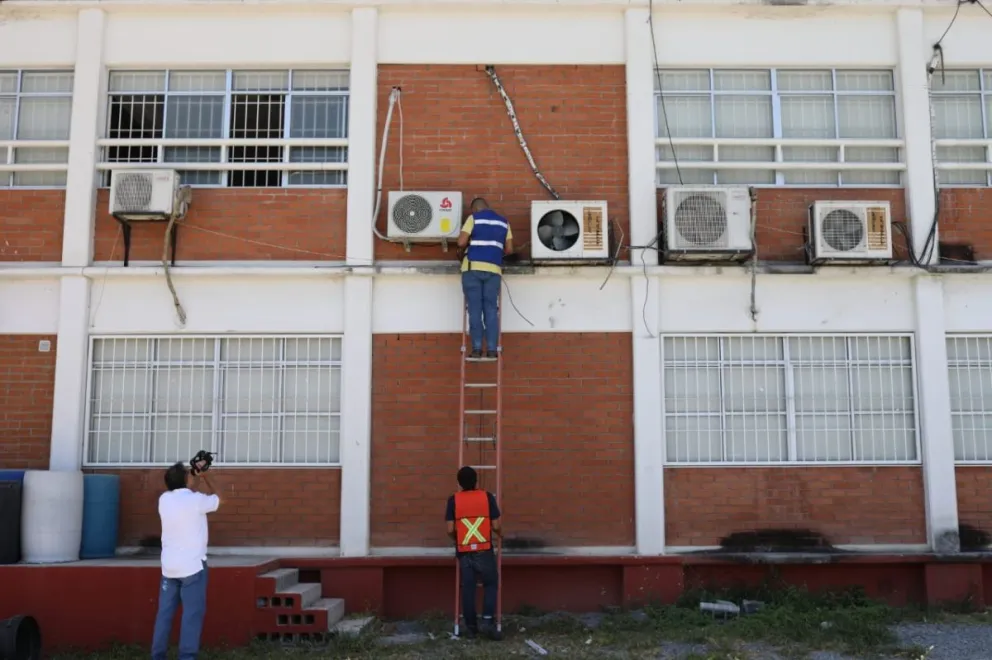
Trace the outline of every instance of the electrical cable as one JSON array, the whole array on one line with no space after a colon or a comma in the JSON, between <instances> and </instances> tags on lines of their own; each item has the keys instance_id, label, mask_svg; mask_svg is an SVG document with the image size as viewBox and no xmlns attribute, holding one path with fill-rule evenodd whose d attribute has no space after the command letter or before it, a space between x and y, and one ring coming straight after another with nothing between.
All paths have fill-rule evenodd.
<instances>
[{"instance_id":1,"label":"electrical cable","mask_svg":"<svg viewBox=\"0 0 992 660\"><path fill-rule=\"evenodd\" d=\"M532 327L535 325L525 316L520 311L515 304L513 300L511 291L505 277L501 277L502 283L507 293L511 306L520 318L524 320L526 323Z\"/></svg>"},{"instance_id":2,"label":"electrical cable","mask_svg":"<svg viewBox=\"0 0 992 660\"><path fill-rule=\"evenodd\" d=\"M560 200L560 195L542 174L528 146L519 123L512 101L504 88L498 75L493 65L487 65L485 69L486 73L502 98L519 144L525 155L536 178L555 200Z\"/></svg>"}]
</instances>

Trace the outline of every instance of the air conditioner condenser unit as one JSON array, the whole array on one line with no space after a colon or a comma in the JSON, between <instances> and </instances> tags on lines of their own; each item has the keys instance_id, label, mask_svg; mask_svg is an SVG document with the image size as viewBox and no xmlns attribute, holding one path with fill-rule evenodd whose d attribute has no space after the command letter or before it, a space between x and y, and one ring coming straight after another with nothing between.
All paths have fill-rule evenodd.
<instances>
[{"instance_id":1,"label":"air conditioner condenser unit","mask_svg":"<svg viewBox=\"0 0 992 660\"><path fill-rule=\"evenodd\" d=\"M390 191L388 195L387 222L387 236L408 243L444 243L457 239L462 223L462 193L454 191Z\"/></svg>"},{"instance_id":2,"label":"air conditioner condenser unit","mask_svg":"<svg viewBox=\"0 0 992 660\"><path fill-rule=\"evenodd\" d=\"M664 257L666 261L741 261L753 254L753 243L751 237L751 201L749 188L742 186L672 186L665 189L664 212Z\"/></svg>"},{"instance_id":3,"label":"air conditioner condenser unit","mask_svg":"<svg viewBox=\"0 0 992 660\"><path fill-rule=\"evenodd\" d=\"M887 263L893 260L891 205L886 201L816 201L810 206L808 234L810 263L816 265L826 263L844 264L872 262Z\"/></svg>"},{"instance_id":4,"label":"air conditioner condenser unit","mask_svg":"<svg viewBox=\"0 0 992 660\"><path fill-rule=\"evenodd\" d=\"M533 262L584 263L610 260L608 207L606 201L542 201L531 202L531 253Z\"/></svg>"}]
</instances>

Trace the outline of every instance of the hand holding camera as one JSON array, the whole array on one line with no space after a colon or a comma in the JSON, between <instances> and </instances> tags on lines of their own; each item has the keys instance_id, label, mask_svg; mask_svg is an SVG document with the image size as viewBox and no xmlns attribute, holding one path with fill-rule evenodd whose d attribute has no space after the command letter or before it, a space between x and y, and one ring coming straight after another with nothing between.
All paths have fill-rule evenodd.
<instances>
[{"instance_id":1,"label":"hand holding camera","mask_svg":"<svg viewBox=\"0 0 992 660\"><path fill-rule=\"evenodd\" d=\"M205 450L200 450L190 461L190 468L191 474L195 476L208 471L212 464L214 456L214 454Z\"/></svg>"}]
</instances>

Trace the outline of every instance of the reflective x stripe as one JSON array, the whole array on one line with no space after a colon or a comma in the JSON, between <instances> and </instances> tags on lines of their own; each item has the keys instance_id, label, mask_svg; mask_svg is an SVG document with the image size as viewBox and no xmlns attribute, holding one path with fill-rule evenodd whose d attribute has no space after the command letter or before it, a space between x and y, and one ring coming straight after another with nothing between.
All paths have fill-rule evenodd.
<instances>
[{"instance_id":1,"label":"reflective x stripe","mask_svg":"<svg viewBox=\"0 0 992 660\"><path fill-rule=\"evenodd\" d=\"M478 529L485 519L483 516L475 519L474 523L465 518L461 519L461 521L467 528L465 536L460 545L469 545L470 541L473 537L478 540L479 543L487 543L486 539L481 534Z\"/></svg>"}]
</instances>

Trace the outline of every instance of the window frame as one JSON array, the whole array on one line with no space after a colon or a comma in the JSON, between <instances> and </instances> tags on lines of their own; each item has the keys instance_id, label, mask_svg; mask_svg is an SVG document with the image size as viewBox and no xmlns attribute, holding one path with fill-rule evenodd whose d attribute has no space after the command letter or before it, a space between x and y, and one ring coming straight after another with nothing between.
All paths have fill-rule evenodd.
<instances>
[{"instance_id":1,"label":"window frame","mask_svg":"<svg viewBox=\"0 0 992 660\"><path fill-rule=\"evenodd\" d=\"M677 147L680 140L685 140L690 147L694 142L714 143L712 159L708 161L678 161L680 169L687 162L702 164L699 170L714 169L712 181L705 183L686 183L685 186L746 186L758 188L823 188L898 189L905 187L905 141L901 113L898 105L900 96L899 82L894 69L881 67L840 68L811 66L807 67L687 66L653 68L654 135L656 171L655 182L658 189L681 184L659 181L662 170L675 170L674 166L661 168L659 164L675 162L658 158L658 148L672 148L669 137L662 134L663 122L659 106L660 97L685 96L709 97L710 106L710 120L713 133L716 132L716 98L720 96L769 96L771 100L772 122L772 138L673 138ZM784 161L782 147L801 146L807 141L822 142L827 140L782 137L781 97L790 95L827 96L832 99L835 127L839 126L838 96L880 96L893 98L895 138L874 139L852 138L832 138L838 152L837 161L824 161L822 170L834 172L835 183L789 183L785 181L785 170L778 168ZM719 183L720 168L707 168L714 163L727 162L745 165L752 161L729 161L717 160L719 142L731 141L730 146L767 146L773 150L773 160L767 161L769 167L759 168L752 167L742 168L758 172L772 171L775 181L763 183ZM888 168L876 168L882 172L896 172L900 181L896 183L848 183L843 180L844 171L830 166L845 162L845 149L852 148L891 148L897 150L897 160ZM811 71L831 72L832 89L828 91L812 91L802 90L781 92L778 88L778 72L807 72ZM841 91L837 89L837 72L855 72L886 73L891 76L894 88L890 91ZM770 74L769 90L715 90L715 73L724 72L760 72ZM659 80L664 73L681 71L707 72L709 79L709 91L666 90L659 87ZM791 169L796 172L814 171L810 169ZM887 143L882 147L876 147L877 143ZM859 145L857 141L865 141L866 145ZM723 171L736 169L730 166ZM869 165L887 163L880 161ZM851 168L855 172L863 170Z\"/></svg>"},{"instance_id":2,"label":"window frame","mask_svg":"<svg viewBox=\"0 0 992 660\"><path fill-rule=\"evenodd\" d=\"M983 188L992 187L992 115L989 111L989 107L992 102L992 85L988 84L987 77L992 81L992 65L987 67L947 69L947 73L977 73L979 85L978 90L935 90L932 81L929 90L931 98L945 96L978 96L982 121L983 138L934 138L936 148L947 147L983 147L985 154L985 161L964 162L937 158L935 164L938 171L939 188ZM946 183L940 180L940 171L960 171L967 172L984 170L985 176L985 183ZM963 168L952 170L944 170L943 165L982 165L982 168ZM933 112L936 118L937 111L934 106ZM941 74L934 72L934 79Z\"/></svg>"},{"instance_id":3,"label":"window frame","mask_svg":"<svg viewBox=\"0 0 992 660\"><path fill-rule=\"evenodd\" d=\"M0 185L0 190L64 190L67 184L37 185L17 185L16 180L17 174L32 171L61 173L67 177L69 162L68 152L64 163L21 163L19 168L16 159L16 149L69 149L72 111L75 93L73 68L0 68L0 73L9 74L16 74L16 87L13 93L0 92L0 96L14 98L13 132L10 140L0 140L0 164L4 169L0 171L0 181L5 181L7 185ZM70 105L69 125L64 139L21 139L17 137L20 120L21 102L22 98L68 98ZM24 92L23 87L25 74L55 74L68 75L72 83L69 92ZM41 168L36 170L24 170L24 165Z\"/></svg>"},{"instance_id":4,"label":"window frame","mask_svg":"<svg viewBox=\"0 0 992 660\"><path fill-rule=\"evenodd\" d=\"M342 452L343 422L345 418L344 401L344 333L230 334L210 333L186 334L91 334L88 340L87 369L84 414L84 430L82 464L83 468L110 469L145 469L173 465L175 461L151 461L150 442L144 453L144 461L91 461L93 409L94 366L97 342L101 340L167 341L174 340L208 340L213 342L213 357L210 361L214 382L210 413L214 425L210 432L210 447L200 447L216 454L214 465L230 469L275 468L286 469L337 468L342 467ZM256 461L224 461L222 457L222 429L216 424L225 416L222 403L226 387L220 383L219 371L224 369L225 361L220 359L220 353L223 342L227 340L274 340L284 341L295 340L329 340L340 343L340 358L328 360L330 368L337 368L342 374L340 395L338 403L339 412L327 414L339 420L338 437L338 455L336 461L290 462ZM124 362L123 371L136 368L133 362ZM156 415L150 412L139 415L151 419ZM305 367L312 362L303 362L298 365ZM187 461L189 457L181 457L175 460ZM148 397L155 400L150 389ZM238 417L229 413L226 417ZM159 362L153 357L151 362Z\"/></svg>"},{"instance_id":5,"label":"window frame","mask_svg":"<svg viewBox=\"0 0 992 660\"><path fill-rule=\"evenodd\" d=\"M952 421L951 430L955 465L975 466L992 465L992 423L990 423L986 434L984 454L987 458L960 458L957 449L956 426L953 418L969 415L979 415L992 418L992 409L975 411L970 413L958 409L957 399L953 397L953 391L949 387L949 408ZM992 357L986 359L974 358L952 359L948 355L947 364L948 379L953 386L953 369L957 367L965 371L979 370L992 373ZM949 350L951 343L957 340L963 340L976 339L992 345L992 333L946 333L945 338L945 344Z\"/></svg>"},{"instance_id":6,"label":"window frame","mask_svg":"<svg viewBox=\"0 0 992 660\"><path fill-rule=\"evenodd\" d=\"M188 183L192 188L255 190L269 188L347 190L350 159L351 70L349 66L329 65L323 66L293 67L224 67L136 68L118 67L108 70L104 98L101 137L98 141L97 167L102 173L100 188L109 188L111 171L125 169L173 169L180 172L216 171L220 174L219 183ZM345 159L341 161L312 161L316 163L330 163L343 165L341 169L281 169L279 185L273 186L232 186L230 182L232 169L205 170L180 166L203 164L230 164L227 150L247 142L257 142L257 138L230 138L233 98L238 95L275 95L283 96L281 137L270 139L279 143L283 158L277 163L260 161L238 163L258 166L241 171L267 171L266 165L294 163L290 159L293 148L312 146L298 142L320 143L326 148L340 148L345 150ZM165 151L170 146L196 148L204 140L197 138L169 138L164 135L168 119L168 101L170 97L209 96L223 98L222 138L205 140L216 144L207 146L220 149L220 161L186 162L165 162ZM293 96L317 96L346 99L345 138L290 138ZM113 96L162 96L162 138L109 138ZM224 73L225 82L224 91L174 91L169 89L171 75L175 73L212 73ZM324 72L343 73L348 76L348 87L344 90L293 90L293 75L297 73ZM281 91L235 90L233 84L235 73L285 73L287 77L286 89ZM115 92L110 89L111 77L118 73L163 74L163 90ZM114 146L155 147L155 162L125 161L109 161L109 148ZM292 173L313 173L323 171L343 173L343 183L323 184L293 184L289 182ZM300 165L311 164L301 160Z\"/></svg>"},{"instance_id":7,"label":"window frame","mask_svg":"<svg viewBox=\"0 0 992 660\"><path fill-rule=\"evenodd\" d=\"M680 333L662 333L658 336L660 355L661 452L663 467L670 468L730 467L735 468L801 467L805 468L851 466L922 466L922 449L919 404L920 390L917 367L917 356L914 333L908 332L772 333ZM802 460L797 458L798 437L796 427L794 367L789 359L788 340L793 338L806 339L812 338L845 339L849 350L850 341L861 338L874 339L899 339L908 341L909 352L908 356L911 385L913 424L915 459L877 460ZM717 339L720 343L720 410L721 428L728 417L725 410L723 364L724 342L733 339L773 339L781 342L783 351L783 397L782 406L786 412L786 458L782 460L734 460L704 461L696 460L674 461L668 458L667 422L670 417L666 397L665 372L670 364L666 361L665 339L685 339L696 340ZM723 431L721 437L722 455L726 455L726 437Z\"/></svg>"}]
</instances>

